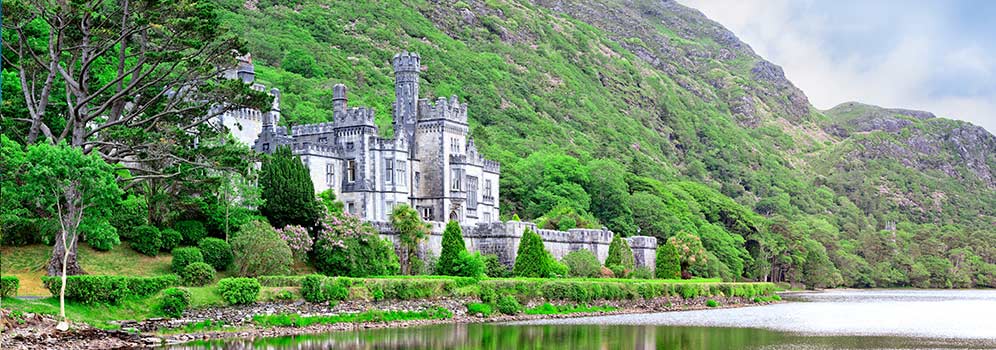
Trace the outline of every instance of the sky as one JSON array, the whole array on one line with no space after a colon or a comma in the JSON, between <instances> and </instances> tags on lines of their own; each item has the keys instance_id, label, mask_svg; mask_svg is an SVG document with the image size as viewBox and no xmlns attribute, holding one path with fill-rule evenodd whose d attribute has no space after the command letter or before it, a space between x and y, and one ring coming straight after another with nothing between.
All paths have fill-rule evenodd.
<instances>
[{"instance_id":1,"label":"sky","mask_svg":"<svg viewBox=\"0 0 996 350\"><path fill-rule=\"evenodd\" d=\"M984 0L678 0L682 4L695 8L732 31L764 58L783 67L787 78L805 92L814 106L826 110L842 102L855 101L887 107L918 109L932 112L939 116L968 121L996 134L996 1Z\"/></svg>"}]
</instances>

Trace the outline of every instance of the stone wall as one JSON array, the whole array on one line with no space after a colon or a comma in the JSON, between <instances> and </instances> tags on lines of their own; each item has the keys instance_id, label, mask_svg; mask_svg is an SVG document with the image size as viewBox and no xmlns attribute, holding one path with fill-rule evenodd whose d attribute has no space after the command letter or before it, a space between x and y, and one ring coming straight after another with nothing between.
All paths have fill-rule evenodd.
<instances>
[{"instance_id":1,"label":"stone wall","mask_svg":"<svg viewBox=\"0 0 996 350\"><path fill-rule=\"evenodd\" d=\"M503 264L513 266L524 229L529 228L540 235L547 250L558 259L571 252L583 249L591 250L603 264L606 260L613 233L607 230L587 229L573 229L565 231L538 229L534 223L509 221L511 222L499 222L481 223L472 226L466 225L462 226L462 232L468 251L496 255ZM655 238L646 236L634 236L626 239L633 252L637 267L654 268L657 245ZM445 223L439 222L430 222L430 236L422 245L419 255L424 257L430 254L436 256L440 254L442 239ZM390 224L385 222L372 223L382 236L397 245L399 240Z\"/></svg>"}]
</instances>

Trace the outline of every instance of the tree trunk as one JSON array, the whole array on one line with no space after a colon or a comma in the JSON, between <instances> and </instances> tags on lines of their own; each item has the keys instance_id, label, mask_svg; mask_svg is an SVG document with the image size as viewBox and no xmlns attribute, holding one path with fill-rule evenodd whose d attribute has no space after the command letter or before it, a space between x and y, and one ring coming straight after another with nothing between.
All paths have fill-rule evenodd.
<instances>
[{"instance_id":1,"label":"tree trunk","mask_svg":"<svg viewBox=\"0 0 996 350\"><path fill-rule=\"evenodd\" d=\"M47 270L48 276L60 276L63 272L63 260L65 257L66 263L66 271L67 275L81 275L86 273L80 266L77 260L77 235L72 235L75 236L67 240L70 246L68 253L62 237L56 240L51 258ZM59 234L66 235L65 230Z\"/></svg>"}]
</instances>

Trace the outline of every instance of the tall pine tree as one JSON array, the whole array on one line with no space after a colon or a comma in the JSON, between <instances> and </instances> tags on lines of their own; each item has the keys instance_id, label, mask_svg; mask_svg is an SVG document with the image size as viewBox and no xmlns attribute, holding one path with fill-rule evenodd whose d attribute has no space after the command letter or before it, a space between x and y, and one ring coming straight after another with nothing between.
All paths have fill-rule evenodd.
<instances>
[{"instance_id":1,"label":"tall pine tree","mask_svg":"<svg viewBox=\"0 0 996 350\"><path fill-rule=\"evenodd\" d=\"M440 255L435 272L438 275L458 275L456 266L459 264L459 260L461 253L466 254L467 252L464 240L462 234L462 229L457 221L449 221L444 231L442 239L442 246Z\"/></svg>"},{"instance_id":2,"label":"tall pine tree","mask_svg":"<svg viewBox=\"0 0 996 350\"><path fill-rule=\"evenodd\" d=\"M298 225L306 227L313 227L318 219L319 212L313 186L308 169L304 166L299 157L293 155L288 147L279 147L262 165L260 180L260 186L262 190L262 198L266 201L260 208L261 214L265 216L274 227L283 227L287 225Z\"/></svg>"},{"instance_id":3,"label":"tall pine tree","mask_svg":"<svg viewBox=\"0 0 996 350\"><path fill-rule=\"evenodd\" d=\"M536 233L527 227L522 236L513 268L513 274L518 277L553 277L552 263L554 263L553 258L546 250L541 237Z\"/></svg>"}]
</instances>

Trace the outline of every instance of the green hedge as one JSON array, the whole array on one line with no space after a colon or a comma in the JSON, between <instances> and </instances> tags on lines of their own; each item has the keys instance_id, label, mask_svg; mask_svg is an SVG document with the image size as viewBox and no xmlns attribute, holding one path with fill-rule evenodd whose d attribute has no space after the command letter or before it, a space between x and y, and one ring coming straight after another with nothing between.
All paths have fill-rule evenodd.
<instances>
[{"instance_id":1,"label":"green hedge","mask_svg":"<svg viewBox=\"0 0 996 350\"><path fill-rule=\"evenodd\" d=\"M366 278L330 277L315 274L304 277L301 284L301 293L308 302L322 302L367 297L377 300L406 300L434 298L452 296L457 288L473 284L473 278L383 278Z\"/></svg>"},{"instance_id":2,"label":"green hedge","mask_svg":"<svg viewBox=\"0 0 996 350\"><path fill-rule=\"evenodd\" d=\"M168 288L163 293L163 297L158 306L161 313L166 316L174 318L178 318L182 316L183 312L190 306L191 298L191 294L188 290L181 288Z\"/></svg>"},{"instance_id":3,"label":"green hedge","mask_svg":"<svg viewBox=\"0 0 996 350\"><path fill-rule=\"evenodd\" d=\"M133 297L146 297L157 293L166 288L179 285L181 280L175 275L165 275L153 277L138 277L94 275L67 276L66 299L86 304L95 303L116 303L123 299ZM54 277L46 276L42 278L44 284L53 296L58 296L61 288L61 277Z\"/></svg>"},{"instance_id":4,"label":"green hedge","mask_svg":"<svg viewBox=\"0 0 996 350\"><path fill-rule=\"evenodd\" d=\"M0 297L13 297L17 296L17 292L19 288L19 279L14 276L2 276L0 279Z\"/></svg>"},{"instance_id":5,"label":"green hedge","mask_svg":"<svg viewBox=\"0 0 996 350\"><path fill-rule=\"evenodd\" d=\"M204 258L200 249L195 247L173 248L171 253L172 257L171 264L171 270L175 273L182 273L187 266L193 263L204 262Z\"/></svg>"},{"instance_id":6,"label":"green hedge","mask_svg":"<svg viewBox=\"0 0 996 350\"><path fill-rule=\"evenodd\" d=\"M261 287L259 281L254 278L226 278L218 281L218 292L227 303L231 305L245 305L254 303L258 298Z\"/></svg>"},{"instance_id":7,"label":"green hedge","mask_svg":"<svg viewBox=\"0 0 996 350\"><path fill-rule=\"evenodd\" d=\"M262 286L267 287L301 287L304 279L307 277L305 276L260 276L256 278Z\"/></svg>"},{"instance_id":8,"label":"green hedge","mask_svg":"<svg viewBox=\"0 0 996 350\"><path fill-rule=\"evenodd\" d=\"M687 299L710 296L726 296L741 297L750 299L757 296L769 295L774 292L774 285L763 283L745 283L731 284L727 283L701 284L660 282L649 280L638 280L630 282L617 281L563 280L519 279L487 280L480 282L479 295L484 302L492 302L497 295L514 295L521 299L567 300L579 303L586 303L597 300L653 299L664 297L681 297Z\"/></svg>"}]
</instances>

